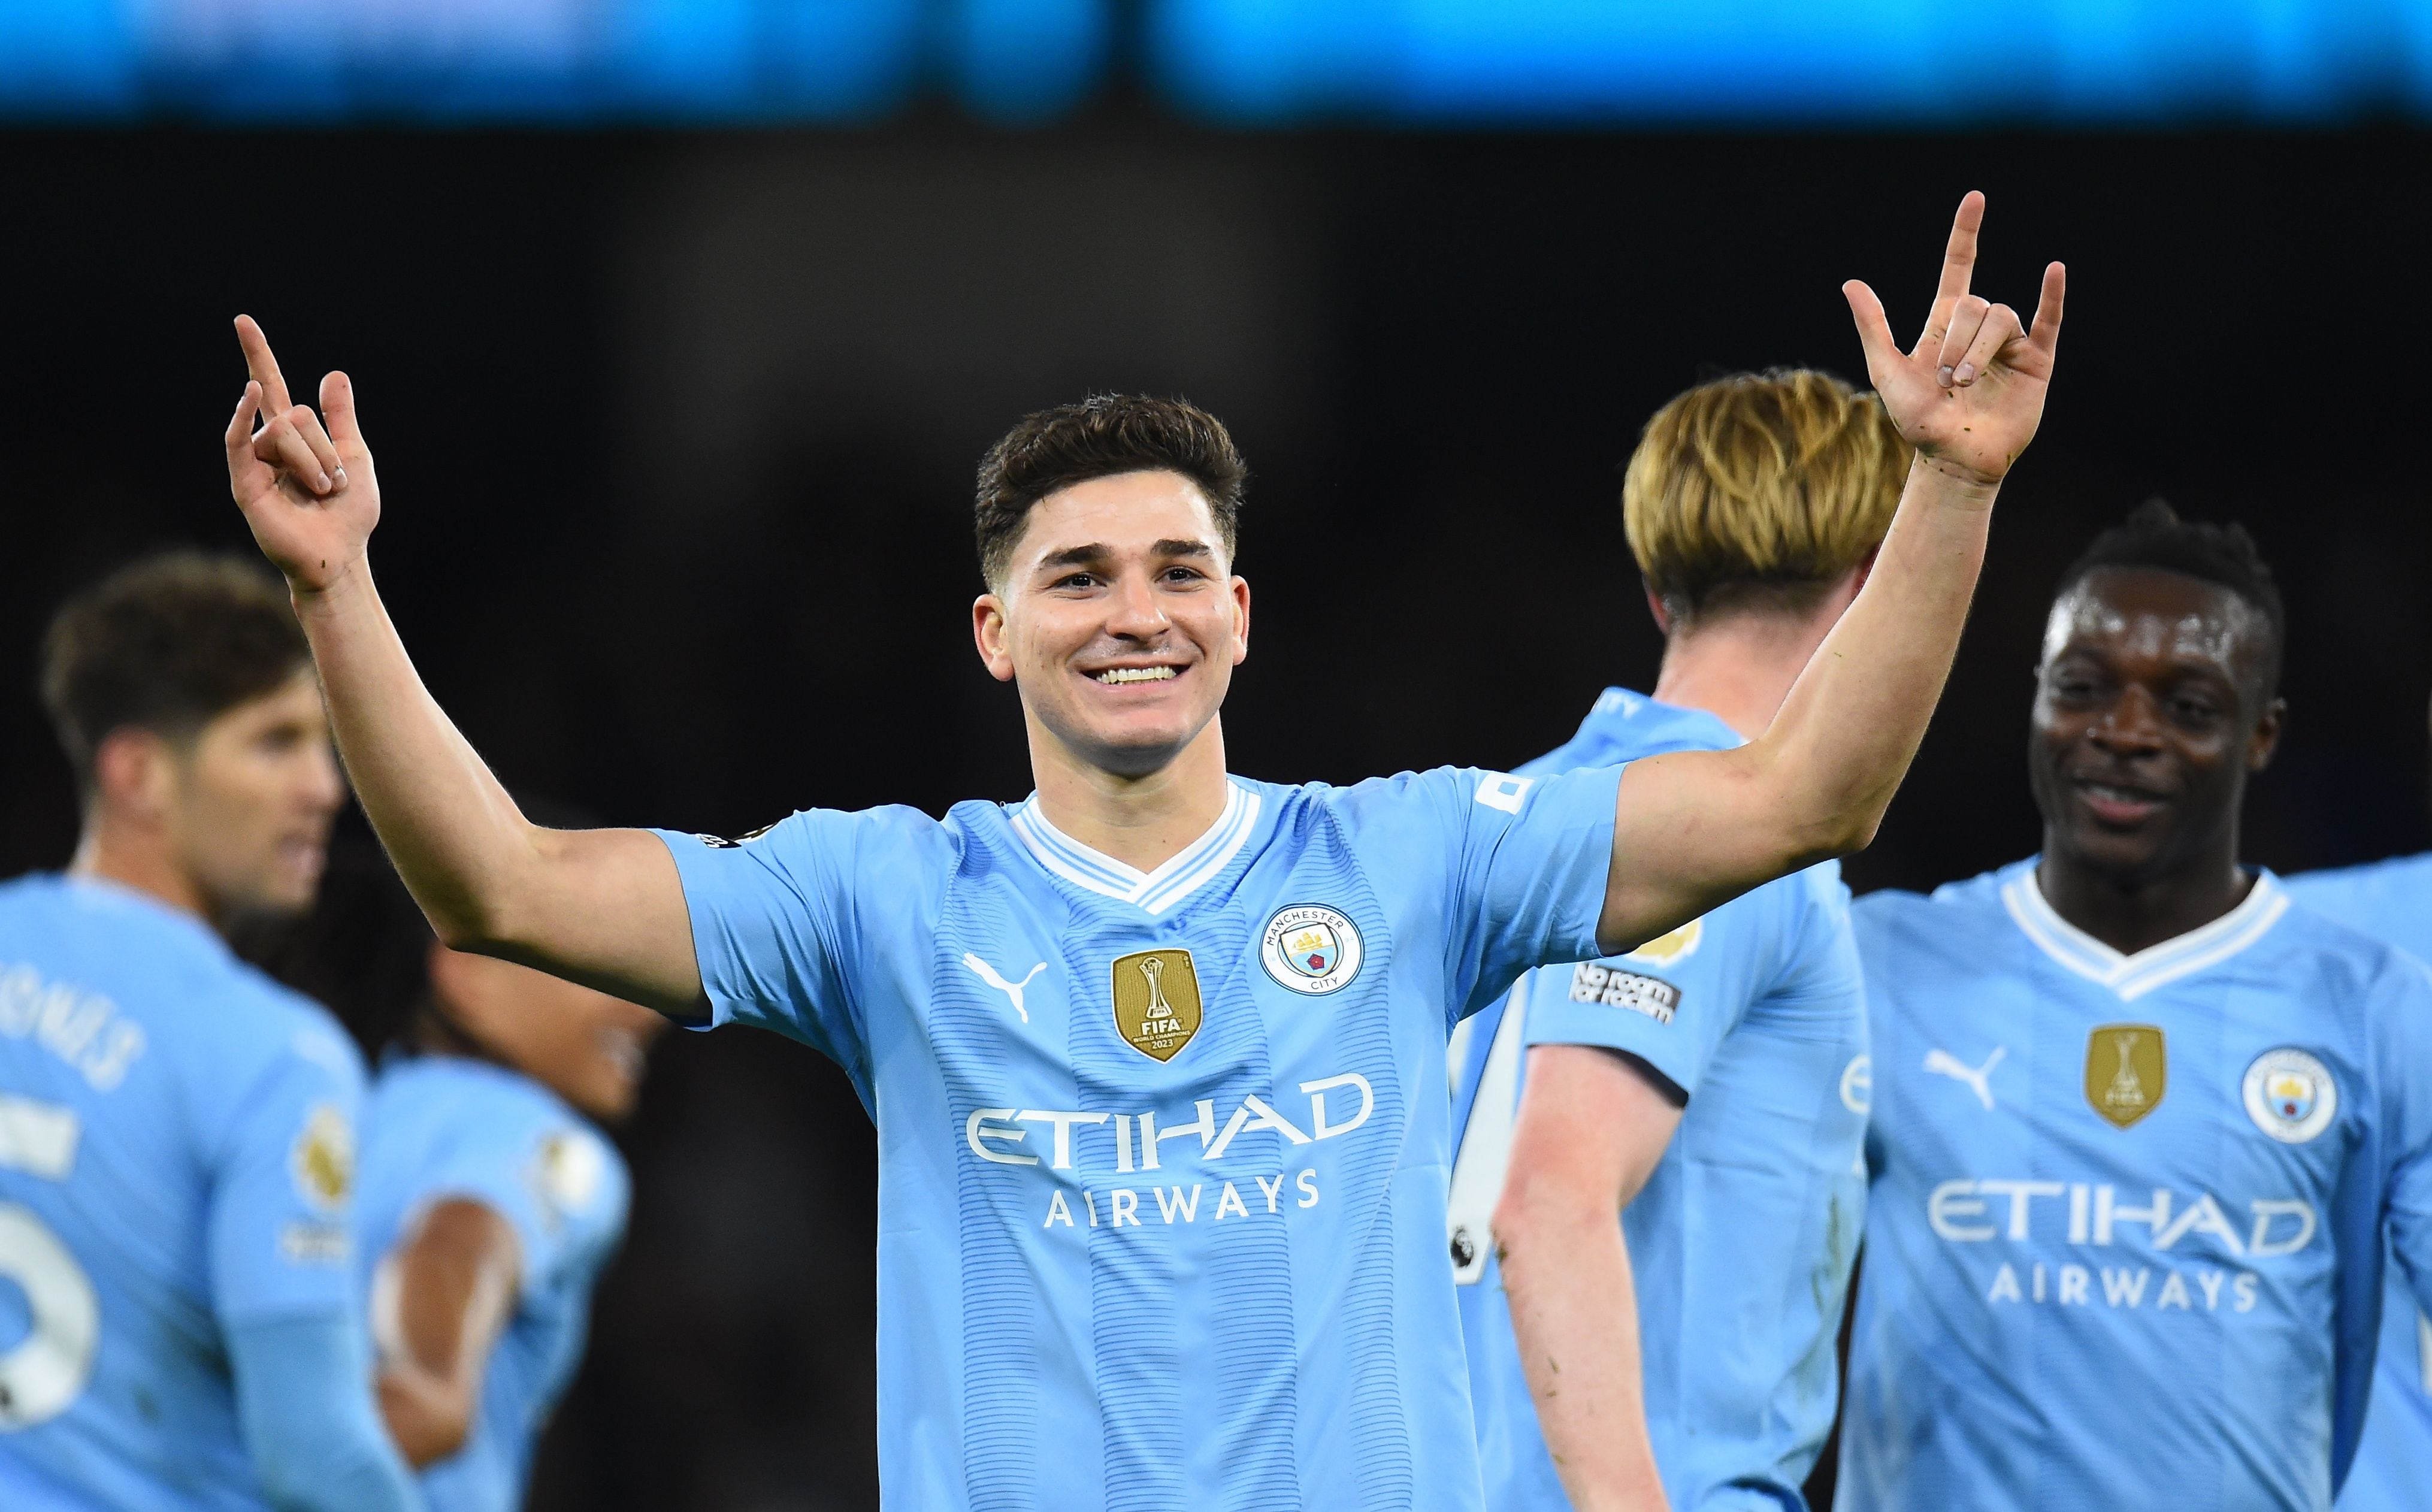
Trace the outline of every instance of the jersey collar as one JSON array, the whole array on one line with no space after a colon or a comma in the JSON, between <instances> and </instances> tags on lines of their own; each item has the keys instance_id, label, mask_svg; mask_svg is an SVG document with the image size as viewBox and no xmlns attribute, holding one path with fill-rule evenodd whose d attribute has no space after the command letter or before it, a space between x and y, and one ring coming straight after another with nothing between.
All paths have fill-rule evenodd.
<instances>
[{"instance_id":1,"label":"jersey collar","mask_svg":"<svg viewBox=\"0 0 2432 1512\"><path fill-rule=\"evenodd\" d=\"M1078 887L1116 900L1134 904L1155 917L1169 911L1223 871L1254 833L1261 807L1260 795L1228 779L1225 808L1207 832L1152 872L1142 872L1068 837L1047 822L1035 794L1009 815L1009 824L1034 859L1052 874Z\"/></svg>"},{"instance_id":2,"label":"jersey collar","mask_svg":"<svg viewBox=\"0 0 2432 1512\"><path fill-rule=\"evenodd\" d=\"M2080 976L2112 989L2126 1002L2230 959L2261 939L2286 912L2290 901L2274 876L2260 871L2246 898L2227 913L2194 930L2127 956L2064 920L2041 893L2032 861L2001 885L2001 896L2012 918L2032 942L2054 961Z\"/></svg>"}]
</instances>

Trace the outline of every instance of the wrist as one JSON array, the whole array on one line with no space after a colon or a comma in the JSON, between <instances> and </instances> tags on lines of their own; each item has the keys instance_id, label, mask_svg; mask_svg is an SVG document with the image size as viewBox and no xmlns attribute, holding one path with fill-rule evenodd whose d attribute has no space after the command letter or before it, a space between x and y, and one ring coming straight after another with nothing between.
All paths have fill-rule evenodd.
<instances>
[{"instance_id":1,"label":"wrist","mask_svg":"<svg viewBox=\"0 0 2432 1512\"><path fill-rule=\"evenodd\" d=\"M1989 475L1952 459L1919 451L1915 455L1911 474L1912 483L1923 484L1940 503L1988 511L1993 505L2002 481L2001 476Z\"/></svg>"},{"instance_id":2,"label":"wrist","mask_svg":"<svg viewBox=\"0 0 2432 1512\"><path fill-rule=\"evenodd\" d=\"M288 581L291 604L299 620L307 623L339 615L373 595L366 556L360 555L342 565L319 584L309 584L291 576Z\"/></svg>"}]
</instances>

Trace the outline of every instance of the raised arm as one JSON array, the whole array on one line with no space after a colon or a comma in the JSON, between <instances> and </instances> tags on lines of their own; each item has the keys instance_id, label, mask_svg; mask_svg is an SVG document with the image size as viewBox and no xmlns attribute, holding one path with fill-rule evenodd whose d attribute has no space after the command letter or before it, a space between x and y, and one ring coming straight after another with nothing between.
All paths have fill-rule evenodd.
<instances>
[{"instance_id":1,"label":"raised arm","mask_svg":"<svg viewBox=\"0 0 2432 1512\"><path fill-rule=\"evenodd\" d=\"M441 940L451 947L512 959L683 1017L699 1016L703 997L684 896L674 863L658 839L639 830L557 831L531 824L421 683L373 585L365 549L380 512L379 486L346 374L329 373L319 390L327 430L310 407L292 402L266 338L249 316L236 322L252 377L224 438L232 494L264 553L284 575L312 650L340 751L365 812Z\"/></svg>"},{"instance_id":2,"label":"raised arm","mask_svg":"<svg viewBox=\"0 0 2432 1512\"><path fill-rule=\"evenodd\" d=\"M1948 675L1980 569L1998 486L2039 426L2062 317L2064 267L2049 265L2032 327L2022 327L2015 311L1969 293L1984 197L1972 192L1963 199L1951 234L1937 293L1918 342L1905 354L1896 345L1876 295L1862 281L1845 284L1875 389L1917 455L1893 523L1864 589L1814 655L1764 736L1733 751L1683 753L1642 759L1628 768L1620 784L1610 880L1597 937L1605 949L1620 953L1775 876L1868 844L1916 752Z\"/></svg>"}]
</instances>

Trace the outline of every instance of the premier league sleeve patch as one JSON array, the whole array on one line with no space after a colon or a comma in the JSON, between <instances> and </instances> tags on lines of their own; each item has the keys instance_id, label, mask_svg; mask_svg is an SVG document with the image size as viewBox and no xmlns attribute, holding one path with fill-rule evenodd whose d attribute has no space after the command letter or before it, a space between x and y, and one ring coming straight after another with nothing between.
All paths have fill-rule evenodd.
<instances>
[{"instance_id":1,"label":"premier league sleeve patch","mask_svg":"<svg viewBox=\"0 0 2432 1512\"><path fill-rule=\"evenodd\" d=\"M2267 1135L2284 1144L2305 1144L2322 1134L2335 1118L2339 1101L2336 1084L2323 1062L2307 1052L2290 1046L2267 1051L2250 1064L2243 1078L2243 1103L2254 1124Z\"/></svg>"},{"instance_id":2,"label":"premier league sleeve patch","mask_svg":"<svg viewBox=\"0 0 2432 1512\"><path fill-rule=\"evenodd\" d=\"M1262 932L1261 960L1270 977L1289 990L1309 995L1328 994L1347 986L1357 976L1363 960L1363 944L1359 929L1343 912L1323 905L1295 905L1279 909L1270 917Z\"/></svg>"}]
</instances>

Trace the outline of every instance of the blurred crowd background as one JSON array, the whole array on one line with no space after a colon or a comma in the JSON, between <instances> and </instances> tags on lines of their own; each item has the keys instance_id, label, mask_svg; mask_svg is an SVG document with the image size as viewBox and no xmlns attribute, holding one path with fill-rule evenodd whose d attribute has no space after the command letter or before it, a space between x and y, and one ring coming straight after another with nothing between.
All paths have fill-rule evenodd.
<instances>
[{"instance_id":1,"label":"blurred crowd background","mask_svg":"<svg viewBox=\"0 0 2432 1512\"><path fill-rule=\"evenodd\" d=\"M7 311L0 512L0 875L62 864L74 837L73 794L32 690L39 627L69 589L152 546L246 546L217 446L245 378L228 318L262 318L298 386L341 365L354 374L387 505L373 560L425 678L507 779L623 822L740 833L800 807L1021 798L1028 788L1017 705L970 651L970 475L982 448L1019 413L1100 388L1184 393L1227 417L1256 468L1240 566L1256 588L1256 637L1226 717L1234 766L1258 778L1343 780L1447 762L1511 765L1559 742L1605 684L1651 685L1659 645L1617 524L1618 466L1663 399L1716 371L1802 364L1865 376L1838 283L1866 277L1913 334L1959 194L1991 196L1980 293L2027 304L2044 260L2070 263L2069 329L2045 432L2003 495L1993 559L1951 692L1879 843L1848 869L1856 886L1930 886L2031 852L2037 837L2021 762L2031 665L2052 581L2090 535L2151 495L2255 531L2288 589L2290 734L2252 808L2250 856L2288 870L2425 847L2432 544L2422 231L2432 218L2432 5L1728 5L1221 0L0 0L0 296ZM872 1505L873 1139L842 1075L802 1046L741 1030L665 1042L629 1145L638 1183L631 1244L600 1292L595 1348L544 1452L534 1505L818 1509Z\"/></svg>"}]
</instances>

